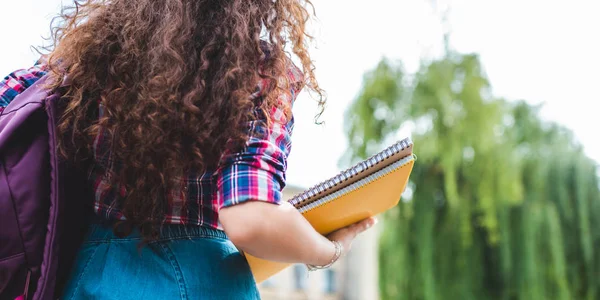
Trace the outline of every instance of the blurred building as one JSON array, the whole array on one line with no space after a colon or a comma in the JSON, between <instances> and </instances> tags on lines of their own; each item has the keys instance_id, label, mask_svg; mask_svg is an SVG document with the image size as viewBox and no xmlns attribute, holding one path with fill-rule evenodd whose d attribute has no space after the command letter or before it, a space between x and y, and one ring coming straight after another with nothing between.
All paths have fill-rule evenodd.
<instances>
[{"instance_id":1,"label":"blurred building","mask_svg":"<svg viewBox=\"0 0 600 300\"><path fill-rule=\"evenodd\" d=\"M331 269L312 272L308 273L307 268L301 264L293 265L259 285L261 295L264 300L277 300L281 299L288 300L332 300L336 299L361 300L373 300L378 299L378 286L377 233L374 229L360 237L356 240L350 253L335 264ZM284 198L289 199L304 189L289 186L284 189Z\"/></svg>"}]
</instances>

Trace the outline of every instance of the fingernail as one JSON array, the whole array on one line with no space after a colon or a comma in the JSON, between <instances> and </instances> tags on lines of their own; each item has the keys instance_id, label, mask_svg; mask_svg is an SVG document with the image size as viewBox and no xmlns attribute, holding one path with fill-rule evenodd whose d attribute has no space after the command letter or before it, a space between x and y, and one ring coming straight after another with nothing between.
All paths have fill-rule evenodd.
<instances>
[{"instance_id":1,"label":"fingernail","mask_svg":"<svg viewBox=\"0 0 600 300\"><path fill-rule=\"evenodd\" d=\"M377 223L376 219L372 220L371 219L368 223L367 221L366 228L367 229L373 226Z\"/></svg>"}]
</instances>

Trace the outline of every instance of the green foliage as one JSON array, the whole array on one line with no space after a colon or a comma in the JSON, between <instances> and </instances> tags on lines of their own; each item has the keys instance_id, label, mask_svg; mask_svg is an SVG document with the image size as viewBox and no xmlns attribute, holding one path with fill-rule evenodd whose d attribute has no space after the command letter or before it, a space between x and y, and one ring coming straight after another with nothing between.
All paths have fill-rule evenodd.
<instances>
[{"instance_id":1,"label":"green foliage","mask_svg":"<svg viewBox=\"0 0 600 300\"><path fill-rule=\"evenodd\" d=\"M380 254L380 283L382 299L595 299L599 297L600 247L600 194L596 163L586 156L569 131L559 125L542 121L538 115L539 107L533 107L522 101L511 102L495 98L477 56L451 53L442 59L423 65L418 73L410 76L401 67L384 60L371 72L365 75L363 89L345 116L349 143L348 161L355 161L373 154L395 135L403 124L413 124L412 136L418 158L410 182L411 196L385 215Z\"/></svg>"}]
</instances>

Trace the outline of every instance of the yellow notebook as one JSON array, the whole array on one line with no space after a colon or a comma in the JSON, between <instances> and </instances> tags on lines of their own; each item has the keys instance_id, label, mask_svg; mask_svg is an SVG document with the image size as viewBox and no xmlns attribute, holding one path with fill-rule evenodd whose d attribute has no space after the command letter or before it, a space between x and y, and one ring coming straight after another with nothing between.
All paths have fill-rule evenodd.
<instances>
[{"instance_id":1,"label":"yellow notebook","mask_svg":"<svg viewBox=\"0 0 600 300\"><path fill-rule=\"evenodd\" d=\"M354 166L290 199L289 202L297 208L319 233L327 234L361 220L381 213L397 205L406 186L415 160L412 141L407 137L370 158L359 163ZM257 284L260 283L291 265L287 263L282 263L264 260L245 254Z\"/></svg>"}]
</instances>

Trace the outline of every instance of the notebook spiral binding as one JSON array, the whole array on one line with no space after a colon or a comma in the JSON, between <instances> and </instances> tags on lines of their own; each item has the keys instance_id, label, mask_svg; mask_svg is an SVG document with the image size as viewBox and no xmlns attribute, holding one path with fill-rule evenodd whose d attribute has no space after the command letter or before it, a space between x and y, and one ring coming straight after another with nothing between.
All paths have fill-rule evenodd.
<instances>
[{"instance_id":1,"label":"notebook spiral binding","mask_svg":"<svg viewBox=\"0 0 600 300\"><path fill-rule=\"evenodd\" d=\"M304 213L311 210L319 207L335 199L358 189L389 174L405 165L409 162L416 159L416 155L412 154L386 167L380 171L372 174L352 184L326 196L317 200L300 207L298 209L299 213Z\"/></svg>"},{"instance_id":2,"label":"notebook spiral binding","mask_svg":"<svg viewBox=\"0 0 600 300\"><path fill-rule=\"evenodd\" d=\"M305 201L336 186L378 164L397 153L409 147L412 143L411 139L407 138L395 143L384 150L359 163L354 166L349 168L330 179L326 180L295 196L288 202L297 208L303 205Z\"/></svg>"}]
</instances>

